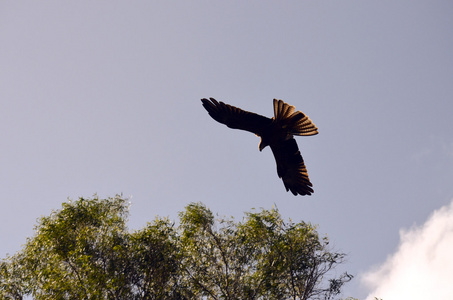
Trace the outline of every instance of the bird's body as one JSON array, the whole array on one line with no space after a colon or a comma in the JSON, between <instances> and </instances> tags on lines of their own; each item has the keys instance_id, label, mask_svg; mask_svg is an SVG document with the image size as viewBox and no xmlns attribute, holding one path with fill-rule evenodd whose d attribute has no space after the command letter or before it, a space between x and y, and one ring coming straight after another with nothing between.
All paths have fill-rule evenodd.
<instances>
[{"instance_id":1,"label":"bird's body","mask_svg":"<svg viewBox=\"0 0 453 300\"><path fill-rule=\"evenodd\" d=\"M318 133L317 128L310 119L306 115L299 111L295 111L294 107L280 100L274 99L274 117L269 118L217 101L213 98L208 99L201 99L203 105L213 119L226 125L231 128L244 130L252 132L261 137L261 141L259 145L259 150L262 151L266 146L270 147L276 160L278 177L282 178L285 187L287 191L291 191L294 195L310 195L313 191L303 159L293 135L314 135Z\"/></svg>"}]
</instances>

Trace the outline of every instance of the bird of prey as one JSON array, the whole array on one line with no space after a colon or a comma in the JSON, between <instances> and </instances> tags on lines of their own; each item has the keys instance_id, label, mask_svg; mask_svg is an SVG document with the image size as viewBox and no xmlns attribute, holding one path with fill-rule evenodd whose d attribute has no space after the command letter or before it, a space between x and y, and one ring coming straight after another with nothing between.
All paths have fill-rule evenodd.
<instances>
[{"instance_id":1,"label":"bird of prey","mask_svg":"<svg viewBox=\"0 0 453 300\"><path fill-rule=\"evenodd\" d=\"M310 119L305 114L300 111L295 111L295 107L276 99L273 100L274 110L274 117L270 118L250 112L241 109L224 103L213 98L207 99L205 98L201 100L204 107L213 119L231 128L245 130L253 133L262 138L258 147L261 152L266 146L270 146L276 161L277 167L277 174L283 181L286 191L290 191L295 195L310 195L314 192L303 159L293 135L306 136L318 134L318 129Z\"/></svg>"}]
</instances>

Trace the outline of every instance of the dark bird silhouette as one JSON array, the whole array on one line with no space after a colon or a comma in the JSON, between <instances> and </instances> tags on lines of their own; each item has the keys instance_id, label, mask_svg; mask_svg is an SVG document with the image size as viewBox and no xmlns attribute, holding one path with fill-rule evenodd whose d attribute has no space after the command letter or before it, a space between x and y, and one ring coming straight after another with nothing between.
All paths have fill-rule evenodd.
<instances>
[{"instance_id":1,"label":"dark bird silhouette","mask_svg":"<svg viewBox=\"0 0 453 300\"><path fill-rule=\"evenodd\" d=\"M274 108L274 117L270 118L246 111L211 98L209 100L204 98L202 104L212 118L221 123L226 125L231 128L245 130L254 133L261 138L259 149L261 152L266 146L270 146L276 161L278 175L282 180L287 191L291 191L295 195L310 195L314 192L302 157L293 135L306 136L318 134L317 128L311 120L305 114L300 111L295 111L295 107L276 99L273 100Z\"/></svg>"}]
</instances>

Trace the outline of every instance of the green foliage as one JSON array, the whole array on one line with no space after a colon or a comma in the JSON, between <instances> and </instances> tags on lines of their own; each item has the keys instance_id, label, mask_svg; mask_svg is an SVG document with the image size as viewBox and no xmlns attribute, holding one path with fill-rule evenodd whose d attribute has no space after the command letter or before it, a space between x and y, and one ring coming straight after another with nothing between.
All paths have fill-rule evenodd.
<instances>
[{"instance_id":1,"label":"green foliage","mask_svg":"<svg viewBox=\"0 0 453 300\"><path fill-rule=\"evenodd\" d=\"M176 227L166 219L157 218L141 230L129 232L126 227L128 204L121 196L107 199L83 199L63 203L62 208L39 220L35 236L27 240L25 247L15 255L0 261L0 299L21 299L25 295L31 295L36 299L330 299L339 294L343 284L353 277L346 273L338 278L327 279L327 272L344 260L344 254L329 252L327 238L320 239L314 227L305 223L285 223L276 209L247 213L242 223L223 218L216 220L210 210L200 203L190 203L180 215L180 226Z\"/></svg>"}]
</instances>

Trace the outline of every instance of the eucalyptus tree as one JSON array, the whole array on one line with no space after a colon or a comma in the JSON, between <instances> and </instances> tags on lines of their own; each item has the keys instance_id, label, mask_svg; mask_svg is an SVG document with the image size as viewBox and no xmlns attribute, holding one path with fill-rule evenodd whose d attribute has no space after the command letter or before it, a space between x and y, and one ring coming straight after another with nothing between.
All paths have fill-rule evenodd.
<instances>
[{"instance_id":1,"label":"eucalyptus tree","mask_svg":"<svg viewBox=\"0 0 453 300\"><path fill-rule=\"evenodd\" d=\"M40 219L35 228L35 235L28 239L21 251L0 261L0 299L20 299L29 294L35 299L332 299L340 293L341 287L353 277L346 273L336 278L329 278L329 271L344 260L345 254L330 251L327 238L320 238L314 226L303 222L285 222L276 209L247 212L239 223L231 218L218 218L202 203L190 203L180 215L179 226L165 218L157 217L140 230L129 231L126 225L129 205L127 200L120 196L104 199L96 197L89 199L83 198L63 203L61 208Z\"/></svg>"}]
</instances>

